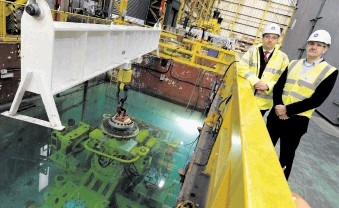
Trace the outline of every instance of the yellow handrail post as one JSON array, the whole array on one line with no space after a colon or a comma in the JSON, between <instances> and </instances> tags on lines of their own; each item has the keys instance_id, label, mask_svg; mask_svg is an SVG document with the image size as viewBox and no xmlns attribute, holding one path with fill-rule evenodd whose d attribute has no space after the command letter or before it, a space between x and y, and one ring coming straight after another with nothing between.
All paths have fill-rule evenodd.
<instances>
[{"instance_id":1,"label":"yellow handrail post","mask_svg":"<svg viewBox=\"0 0 339 208\"><path fill-rule=\"evenodd\" d=\"M257 40L259 35L262 30L263 23L266 18L266 16L268 12L268 10L271 5L271 0L267 2L266 5L264 13L260 21L260 23L256 33L255 41L256 43L259 41Z\"/></svg>"},{"instance_id":2,"label":"yellow handrail post","mask_svg":"<svg viewBox=\"0 0 339 208\"><path fill-rule=\"evenodd\" d=\"M60 11L60 21L65 22L67 21L67 18L68 14L66 12Z\"/></svg>"},{"instance_id":3,"label":"yellow handrail post","mask_svg":"<svg viewBox=\"0 0 339 208\"><path fill-rule=\"evenodd\" d=\"M197 43L193 45L193 52L192 50L193 54L191 58L191 63L196 63L196 59L198 51L200 51L201 47L201 45L198 41Z\"/></svg>"},{"instance_id":4,"label":"yellow handrail post","mask_svg":"<svg viewBox=\"0 0 339 208\"><path fill-rule=\"evenodd\" d=\"M240 11L240 9L243 3L243 0L239 0L237 7L236 13L235 13L230 29L230 33L229 31L228 37L231 38L231 34L232 35L235 24L235 23L237 20L238 15Z\"/></svg>"},{"instance_id":5,"label":"yellow handrail post","mask_svg":"<svg viewBox=\"0 0 339 208\"><path fill-rule=\"evenodd\" d=\"M180 6L178 12L176 23L177 24L179 24L180 20L181 22L183 11L185 7L184 7L186 0L182 0L180 4Z\"/></svg>"},{"instance_id":6,"label":"yellow handrail post","mask_svg":"<svg viewBox=\"0 0 339 208\"><path fill-rule=\"evenodd\" d=\"M4 38L3 37L5 36L6 32L6 23L5 8L5 2L1 1L0 2L0 12L1 10L0 15L0 37Z\"/></svg>"}]
</instances>

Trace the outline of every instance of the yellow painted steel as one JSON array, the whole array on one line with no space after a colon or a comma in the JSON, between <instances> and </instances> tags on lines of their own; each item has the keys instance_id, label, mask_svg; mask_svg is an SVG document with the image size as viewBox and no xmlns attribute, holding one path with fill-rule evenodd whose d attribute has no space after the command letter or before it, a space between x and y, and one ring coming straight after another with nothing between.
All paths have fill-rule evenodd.
<instances>
[{"instance_id":1,"label":"yellow painted steel","mask_svg":"<svg viewBox=\"0 0 339 208\"><path fill-rule=\"evenodd\" d=\"M287 24L287 27L283 29L282 34L281 36L283 37L279 39L281 40L280 41L281 45L282 45L285 39L286 34L291 25L292 19L293 18L290 18ZM292 17L293 17L297 8L298 7L294 7L293 14L292 12Z\"/></svg>"},{"instance_id":2,"label":"yellow painted steel","mask_svg":"<svg viewBox=\"0 0 339 208\"><path fill-rule=\"evenodd\" d=\"M203 41L198 41L185 38L181 35L172 33L166 31L162 31L160 40L159 45L159 54L162 58L171 59L177 62L205 70L218 73L223 75L226 68L231 62L231 60L235 53L231 51L223 49L220 47L215 46L210 43ZM208 55L210 51L218 56L215 57ZM157 52L152 52L155 54Z\"/></svg>"},{"instance_id":3,"label":"yellow painted steel","mask_svg":"<svg viewBox=\"0 0 339 208\"><path fill-rule=\"evenodd\" d=\"M115 1L114 0L114 5L118 8L119 12L119 17L113 21L115 22L113 23L120 24L126 24L125 19L126 14L127 16L127 12L128 0L121 0L120 3L118 3Z\"/></svg>"},{"instance_id":4,"label":"yellow painted steel","mask_svg":"<svg viewBox=\"0 0 339 208\"><path fill-rule=\"evenodd\" d=\"M18 0L14 2L12 2L0 0L0 40L6 42L17 42L21 39L17 36L19 35L8 35L7 32L7 28L6 17L13 13L17 9L21 7L24 7L24 3L28 0Z\"/></svg>"},{"instance_id":5,"label":"yellow painted steel","mask_svg":"<svg viewBox=\"0 0 339 208\"><path fill-rule=\"evenodd\" d=\"M5 14L4 16L6 7L3 1L2 3L0 0L0 37L1 37L5 36L6 32L6 17Z\"/></svg>"},{"instance_id":6,"label":"yellow painted steel","mask_svg":"<svg viewBox=\"0 0 339 208\"><path fill-rule=\"evenodd\" d=\"M7 33L7 29L8 25L6 25L6 17L9 7L11 10L11 12L14 12L14 8L18 9L16 8L24 7L25 5L19 2L24 2L28 0L19 0L15 2L11 2L0 0L0 40L6 42L16 42L21 39L16 36L18 35L11 35ZM78 22L80 21L83 23L89 23L110 24L114 21L112 20L108 20L95 17L88 16L66 12L54 10L51 10L53 20L56 21L67 21L72 18L77 20Z\"/></svg>"},{"instance_id":7,"label":"yellow painted steel","mask_svg":"<svg viewBox=\"0 0 339 208\"><path fill-rule=\"evenodd\" d=\"M256 104L251 87L247 80L238 77L236 67L233 65L225 78L224 87L220 94L223 100L230 97L230 103L223 102L219 108L219 120L222 119L221 126L208 163L205 172L210 175L210 181L208 191L207 201L205 207L210 208L224 207L249 208L294 208L295 205L292 199L292 195L285 178L274 148L267 132L264 121Z\"/></svg>"},{"instance_id":8,"label":"yellow painted steel","mask_svg":"<svg viewBox=\"0 0 339 208\"><path fill-rule=\"evenodd\" d=\"M7 3L12 3L12 6L10 5L6 7L6 16L9 16L11 14L17 9L23 5L26 4L27 0L17 0L14 2L9 2Z\"/></svg>"},{"instance_id":9,"label":"yellow painted steel","mask_svg":"<svg viewBox=\"0 0 339 208\"><path fill-rule=\"evenodd\" d=\"M196 26L197 21L208 21L211 19L211 15L213 10L214 2L217 0L185 0L181 2L180 8L178 14L177 23L179 23L185 16L189 16L189 21L191 26L194 25Z\"/></svg>"},{"instance_id":10,"label":"yellow painted steel","mask_svg":"<svg viewBox=\"0 0 339 208\"><path fill-rule=\"evenodd\" d=\"M206 20L207 8L205 4L205 0L203 2L199 1L199 2L201 5L199 13L199 18L200 22L202 20Z\"/></svg>"},{"instance_id":11,"label":"yellow painted steel","mask_svg":"<svg viewBox=\"0 0 339 208\"><path fill-rule=\"evenodd\" d=\"M177 41L180 35L164 31L161 34L161 40L159 44L160 54L161 57L175 60L175 61L205 70L218 73L222 75L226 67L231 63L228 58L234 54L233 52L214 46L210 43L187 39L183 38L182 42ZM54 10L51 10L52 16L55 21L69 21L69 19L74 19L86 23L92 23L111 24L112 20L107 20L99 18L87 16L66 12ZM2 41L17 42L17 36L11 35L6 34L6 17L2 18L0 16L2 24L1 23L0 38ZM218 53L218 57L207 56L207 52L210 50ZM119 8L120 8L122 12L127 5L127 1L123 1ZM4 2L4 1L0 0L0 8L3 12L6 8ZM210 3L211 1L205 2L207 1L201 2L199 3Z\"/></svg>"},{"instance_id":12,"label":"yellow painted steel","mask_svg":"<svg viewBox=\"0 0 339 208\"><path fill-rule=\"evenodd\" d=\"M258 43L257 39L258 41L258 38L260 39L262 38L258 37L260 33L261 33L263 25L263 23L266 18L266 16L271 5L271 1L270 1L266 4L265 9L263 15L260 21L259 26L256 33L255 39Z\"/></svg>"},{"instance_id":13,"label":"yellow painted steel","mask_svg":"<svg viewBox=\"0 0 339 208\"><path fill-rule=\"evenodd\" d=\"M209 15L209 19L212 18L213 14L213 8L216 1L217 0L209 0L207 5L208 9L207 14Z\"/></svg>"},{"instance_id":14,"label":"yellow painted steel","mask_svg":"<svg viewBox=\"0 0 339 208\"><path fill-rule=\"evenodd\" d=\"M203 29L214 34L220 34L221 27L220 26L217 21L219 20L217 19L213 19L210 21L205 21L199 20L198 23L199 28Z\"/></svg>"},{"instance_id":15,"label":"yellow painted steel","mask_svg":"<svg viewBox=\"0 0 339 208\"><path fill-rule=\"evenodd\" d=\"M180 24L180 22L182 19L183 12L185 7L186 0L182 0L180 4L180 6L178 12L177 19L176 20L176 24Z\"/></svg>"},{"instance_id":16,"label":"yellow painted steel","mask_svg":"<svg viewBox=\"0 0 339 208\"><path fill-rule=\"evenodd\" d=\"M130 83L132 79L133 71L131 69L129 70L120 69L118 75L118 81L121 82L126 83L126 84Z\"/></svg>"},{"instance_id":17,"label":"yellow painted steel","mask_svg":"<svg viewBox=\"0 0 339 208\"><path fill-rule=\"evenodd\" d=\"M252 90L246 80L237 77L236 68L234 64L230 69L225 78L225 85L221 88L219 92L221 96L225 101L230 97L230 103L224 102L220 105L219 112L214 112L206 119L206 123L210 126L220 125L222 119L221 127L205 171L210 175L210 183L208 190L207 202L205 207L209 208L230 207L248 207L253 208L262 207L266 208L295 207L292 199L292 195L286 182L276 154L267 132L264 122L256 106ZM171 59L179 63L221 74L225 74L225 68L231 64L235 59L235 53L212 45L208 43L184 38L178 42L179 35L167 32L162 32L159 47L161 57ZM109 24L113 21L64 12L52 10L53 17L57 16L59 21L66 21L70 18L78 18L86 22L95 23ZM6 15L7 8L4 1L0 0L0 24L1 22L0 39L9 41L12 38L6 34ZM216 51L219 55L215 58L206 54L208 50ZM125 160L121 162L132 162L138 159L138 156L132 160ZM149 140L146 146L152 146L153 140ZM208 8L209 8L214 1L210 0ZM199 1L198 3L208 3L205 1ZM13 37L13 41L16 41L16 37Z\"/></svg>"},{"instance_id":18,"label":"yellow painted steel","mask_svg":"<svg viewBox=\"0 0 339 208\"><path fill-rule=\"evenodd\" d=\"M239 12L240 12L241 6L243 4L243 0L239 0L237 7L237 9L232 22L230 27L230 31L228 37L232 37L230 36L232 35L235 24L235 23L237 20Z\"/></svg>"}]
</instances>

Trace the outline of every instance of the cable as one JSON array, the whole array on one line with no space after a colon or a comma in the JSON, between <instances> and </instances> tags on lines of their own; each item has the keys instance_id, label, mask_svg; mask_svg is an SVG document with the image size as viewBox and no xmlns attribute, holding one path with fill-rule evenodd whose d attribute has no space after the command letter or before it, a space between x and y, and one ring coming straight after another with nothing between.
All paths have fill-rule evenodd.
<instances>
[{"instance_id":1,"label":"cable","mask_svg":"<svg viewBox=\"0 0 339 208\"><path fill-rule=\"evenodd\" d=\"M201 82L202 82L206 71L204 71L203 70L202 75L199 80L198 85L198 94L195 102L193 108L194 111L197 104L198 104L198 101L200 97L201 92L200 94L201 90L200 91L201 87Z\"/></svg>"},{"instance_id":2,"label":"cable","mask_svg":"<svg viewBox=\"0 0 339 208\"><path fill-rule=\"evenodd\" d=\"M234 63L238 62L240 61L233 61L227 68L224 73L221 79L221 81L216 90L216 93L214 95L212 100L214 100L215 97L220 88L224 81L224 79L229 69Z\"/></svg>"},{"instance_id":3,"label":"cable","mask_svg":"<svg viewBox=\"0 0 339 208\"><path fill-rule=\"evenodd\" d=\"M173 187L176 183L174 181L170 186L160 191L161 192L165 191Z\"/></svg>"},{"instance_id":4,"label":"cable","mask_svg":"<svg viewBox=\"0 0 339 208\"><path fill-rule=\"evenodd\" d=\"M186 146L190 145L194 143L198 140L200 135L192 142L187 144L183 144L182 146Z\"/></svg>"},{"instance_id":5,"label":"cable","mask_svg":"<svg viewBox=\"0 0 339 208\"><path fill-rule=\"evenodd\" d=\"M195 141L192 143L190 143L191 145L188 151L187 156L185 162L186 165L188 161L190 156L191 149ZM200 135L195 139L198 140L200 136ZM189 145L188 143L187 145ZM186 150L185 148L184 150Z\"/></svg>"},{"instance_id":6,"label":"cable","mask_svg":"<svg viewBox=\"0 0 339 208\"><path fill-rule=\"evenodd\" d=\"M178 81L190 84L196 86L197 84L198 83L194 83L186 80L183 80L174 76L173 75L173 70L170 70L170 74L171 78L172 78ZM211 88L204 86L202 86L200 87L208 90L213 90Z\"/></svg>"},{"instance_id":7,"label":"cable","mask_svg":"<svg viewBox=\"0 0 339 208\"><path fill-rule=\"evenodd\" d=\"M232 94L229 95L229 96L225 98L219 103L218 108L219 110L219 108L224 101L226 106L230 100L232 96ZM226 101L226 102L225 103L225 101Z\"/></svg>"},{"instance_id":8,"label":"cable","mask_svg":"<svg viewBox=\"0 0 339 208\"><path fill-rule=\"evenodd\" d=\"M195 83L193 88L192 91L191 95L186 106L185 110L186 112L189 105L191 100L194 93L195 88L197 85L197 83ZM197 82L198 80L198 85L200 82L200 74L203 72L201 71L200 70L198 77ZM199 92L199 87L198 90Z\"/></svg>"},{"instance_id":9,"label":"cable","mask_svg":"<svg viewBox=\"0 0 339 208\"><path fill-rule=\"evenodd\" d=\"M165 74L168 73L173 65L172 66L170 62L169 66L166 71L160 71L156 70L153 68L146 66L144 66L140 64L133 63L132 66L135 66L133 67L137 66L141 68L156 72L161 74Z\"/></svg>"},{"instance_id":10,"label":"cable","mask_svg":"<svg viewBox=\"0 0 339 208\"><path fill-rule=\"evenodd\" d=\"M215 128L212 132L215 137L214 141L210 150L211 152L217 139L217 137L216 137L219 133L221 126L223 122L223 117L222 119L221 113L218 118L216 123ZM224 101L226 106L227 105L231 99L232 95L231 93L231 95L227 97L222 101L221 102L219 105L220 106ZM204 163L206 164L192 163L198 166L205 166L207 165L210 158L211 154L209 154L206 162ZM199 148L200 149L204 151L206 151L206 150Z\"/></svg>"}]
</instances>

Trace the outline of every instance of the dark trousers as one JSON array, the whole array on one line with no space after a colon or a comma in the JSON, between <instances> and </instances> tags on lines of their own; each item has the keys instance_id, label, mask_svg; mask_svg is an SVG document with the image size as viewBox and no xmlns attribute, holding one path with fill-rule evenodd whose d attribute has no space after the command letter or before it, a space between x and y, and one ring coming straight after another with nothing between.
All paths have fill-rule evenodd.
<instances>
[{"instance_id":1,"label":"dark trousers","mask_svg":"<svg viewBox=\"0 0 339 208\"><path fill-rule=\"evenodd\" d=\"M273 144L275 146L280 137L280 158L279 158L281 166L285 169L284 172L286 179L288 179L291 171L296 150L300 142L302 136L306 133L309 120L307 117L301 116L294 116L286 120L281 120L276 116L274 111L271 111L267 118L267 128Z\"/></svg>"}]
</instances>

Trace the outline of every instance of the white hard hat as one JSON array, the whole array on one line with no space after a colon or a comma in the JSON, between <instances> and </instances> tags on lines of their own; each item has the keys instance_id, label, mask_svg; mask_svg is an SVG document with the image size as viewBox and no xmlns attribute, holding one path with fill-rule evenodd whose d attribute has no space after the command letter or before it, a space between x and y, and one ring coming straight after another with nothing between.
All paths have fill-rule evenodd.
<instances>
[{"instance_id":1,"label":"white hard hat","mask_svg":"<svg viewBox=\"0 0 339 208\"><path fill-rule=\"evenodd\" d=\"M264 28L263 35L268 33L275 34L279 35L279 36L281 35L281 31L279 25L278 25L274 23L271 23L269 24Z\"/></svg>"},{"instance_id":2,"label":"white hard hat","mask_svg":"<svg viewBox=\"0 0 339 208\"><path fill-rule=\"evenodd\" d=\"M325 30L318 30L314 32L313 32L308 39L307 42L312 41L320 42L324 43L328 45L331 45L331 37L329 33Z\"/></svg>"}]
</instances>

